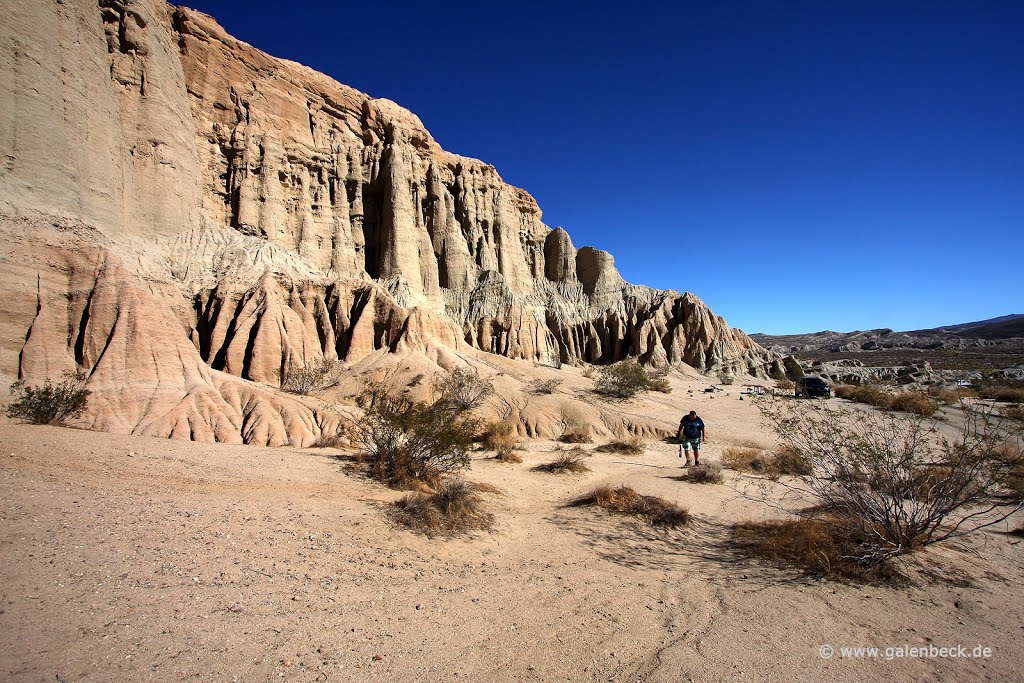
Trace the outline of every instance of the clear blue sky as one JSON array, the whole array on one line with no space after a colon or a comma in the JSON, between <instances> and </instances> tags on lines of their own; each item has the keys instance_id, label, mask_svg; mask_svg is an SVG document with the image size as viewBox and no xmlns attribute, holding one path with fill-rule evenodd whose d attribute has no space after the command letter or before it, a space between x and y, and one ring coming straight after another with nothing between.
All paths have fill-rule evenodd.
<instances>
[{"instance_id":1,"label":"clear blue sky","mask_svg":"<svg viewBox=\"0 0 1024 683\"><path fill-rule=\"evenodd\" d=\"M189 5L212 14L235 36L272 54L302 62L373 96L389 98L416 112L445 149L491 162L506 180L534 194L549 225L564 225L577 246L590 244L612 252L624 277L633 282L694 292L733 325L751 332L785 333L883 327L914 329L1024 312L1024 1L714 1L670 3L416 2L365 3L192 0Z\"/></svg>"}]
</instances>

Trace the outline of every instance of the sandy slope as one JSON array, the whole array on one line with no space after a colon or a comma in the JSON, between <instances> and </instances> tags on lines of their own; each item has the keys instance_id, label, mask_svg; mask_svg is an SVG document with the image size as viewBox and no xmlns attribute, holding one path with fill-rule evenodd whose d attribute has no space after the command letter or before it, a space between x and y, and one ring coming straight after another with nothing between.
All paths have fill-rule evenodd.
<instances>
[{"instance_id":1,"label":"sandy slope","mask_svg":"<svg viewBox=\"0 0 1024 683\"><path fill-rule=\"evenodd\" d=\"M894 589L811 582L736 558L726 542L729 522L769 514L760 505L738 498L730 487L680 483L675 446L655 441L643 457L594 454L589 475L558 476L529 471L555 444L535 441L521 466L478 459L467 476L499 486L505 495L487 497L498 518L495 531L455 540L430 540L392 526L382 509L401 495L347 474L329 451L205 445L4 423L0 428L0 592L0 678L11 681L260 680L333 681L575 680L618 681L1016 680L1024 646L1024 548L1002 533L982 533L965 549L943 548L927 553L922 562L942 580L915 571L915 585ZM697 521L686 531L664 533L588 508L566 508L566 501L600 483L620 483L688 505ZM665 421L692 404L704 416L713 439L708 457L732 441L772 441L734 391L713 399L700 394L701 381L677 379L674 395L661 399ZM988 645L995 652L990 659L869 661L818 657L821 645Z\"/></svg>"}]
</instances>

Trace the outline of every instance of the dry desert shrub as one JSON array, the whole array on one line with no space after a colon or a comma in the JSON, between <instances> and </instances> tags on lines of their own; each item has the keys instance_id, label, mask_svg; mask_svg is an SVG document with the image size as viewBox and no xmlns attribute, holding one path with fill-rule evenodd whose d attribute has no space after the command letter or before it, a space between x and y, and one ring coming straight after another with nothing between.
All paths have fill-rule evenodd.
<instances>
[{"instance_id":1,"label":"dry desert shrub","mask_svg":"<svg viewBox=\"0 0 1024 683\"><path fill-rule=\"evenodd\" d=\"M520 445L520 441L512 423L503 420L499 422L492 422L487 424L482 430L480 434L480 439L482 447L486 450L499 450L504 448L513 449Z\"/></svg>"},{"instance_id":2,"label":"dry desert shrub","mask_svg":"<svg viewBox=\"0 0 1024 683\"><path fill-rule=\"evenodd\" d=\"M928 393L933 399L945 405L958 405L963 398L977 397L977 392L969 388L960 388L956 389L933 389Z\"/></svg>"},{"instance_id":3,"label":"dry desert shrub","mask_svg":"<svg viewBox=\"0 0 1024 683\"><path fill-rule=\"evenodd\" d=\"M312 448L342 448L347 446L348 442L344 428L340 426L333 430L324 430L313 444Z\"/></svg>"},{"instance_id":4,"label":"dry desert shrub","mask_svg":"<svg viewBox=\"0 0 1024 683\"><path fill-rule=\"evenodd\" d=\"M666 378L662 375L653 375L647 372L636 359L628 359L602 368L597 374L595 381L595 391L600 394L618 399L628 399L641 392L654 390L664 393L671 393L671 388Z\"/></svg>"},{"instance_id":5,"label":"dry desert shrub","mask_svg":"<svg viewBox=\"0 0 1024 683\"><path fill-rule=\"evenodd\" d=\"M503 446L498 448L495 455L495 459L505 463L523 463L523 458L511 447L507 446Z\"/></svg>"},{"instance_id":6,"label":"dry desert shrub","mask_svg":"<svg viewBox=\"0 0 1024 683\"><path fill-rule=\"evenodd\" d=\"M862 386L840 385L835 388L835 396L857 402L867 404L881 409L902 411L924 416L930 416L936 412L938 405L926 393L914 391L891 393L872 386Z\"/></svg>"},{"instance_id":7,"label":"dry desert shrub","mask_svg":"<svg viewBox=\"0 0 1024 683\"><path fill-rule=\"evenodd\" d=\"M531 393L539 395L548 395L553 393L557 390L561 383L561 380L557 379L551 379L547 380L536 380L530 384L530 389Z\"/></svg>"},{"instance_id":8,"label":"dry desert shrub","mask_svg":"<svg viewBox=\"0 0 1024 683\"><path fill-rule=\"evenodd\" d=\"M586 430L582 428L574 428L565 432L558 439L564 443L575 444L587 444L592 443L592 438Z\"/></svg>"},{"instance_id":9,"label":"dry desert shrub","mask_svg":"<svg viewBox=\"0 0 1024 683\"><path fill-rule=\"evenodd\" d=\"M42 386L30 387L20 380L10 385L10 391L14 399L6 411L7 416L34 424L55 425L63 425L67 420L79 417L84 410L91 392L85 388L87 379L83 371L72 373L66 372L60 382L55 384L48 378Z\"/></svg>"},{"instance_id":10,"label":"dry desert shrub","mask_svg":"<svg viewBox=\"0 0 1024 683\"><path fill-rule=\"evenodd\" d=\"M737 471L758 473L759 474L766 472L770 456L767 452L758 448L739 446L730 446L724 450L721 458L722 466Z\"/></svg>"},{"instance_id":11,"label":"dry desert shrub","mask_svg":"<svg viewBox=\"0 0 1024 683\"><path fill-rule=\"evenodd\" d=\"M1024 406L1017 404L1014 404L1006 406L1000 408L999 412L1002 417L1021 423L1024 423Z\"/></svg>"},{"instance_id":12,"label":"dry desert shrub","mask_svg":"<svg viewBox=\"0 0 1024 683\"><path fill-rule=\"evenodd\" d=\"M894 580L897 575L884 563L870 560L870 553L865 553L863 545L866 541L862 532L856 529L829 519L799 519L795 520L760 522L745 522L734 525L731 532L732 540L741 551L774 565L799 569L809 575L863 582L882 582Z\"/></svg>"},{"instance_id":13,"label":"dry desert shrub","mask_svg":"<svg viewBox=\"0 0 1024 683\"><path fill-rule=\"evenodd\" d=\"M632 437L627 439L610 442L597 447L596 450L600 452L611 453L617 453L627 455L638 455L644 453L646 446L646 442L640 437Z\"/></svg>"},{"instance_id":14,"label":"dry desert shrub","mask_svg":"<svg viewBox=\"0 0 1024 683\"><path fill-rule=\"evenodd\" d=\"M1024 403L1024 388L1003 386L983 387L978 393L984 398L991 399L998 402L1015 403Z\"/></svg>"},{"instance_id":15,"label":"dry desert shrub","mask_svg":"<svg viewBox=\"0 0 1024 683\"><path fill-rule=\"evenodd\" d=\"M767 467L769 474L777 477L782 475L799 476L808 476L813 474L813 466L810 459L790 444L782 444L771 457Z\"/></svg>"},{"instance_id":16,"label":"dry desert shrub","mask_svg":"<svg viewBox=\"0 0 1024 683\"><path fill-rule=\"evenodd\" d=\"M716 463L705 463L689 468L685 477L686 481L691 483L706 484L713 484L722 483L724 479L721 466Z\"/></svg>"},{"instance_id":17,"label":"dry desert shrub","mask_svg":"<svg viewBox=\"0 0 1024 683\"><path fill-rule=\"evenodd\" d=\"M553 461L537 465L531 469L538 471L558 474L567 473L585 473L591 470L582 460L588 454L582 449L572 449L572 450L560 453Z\"/></svg>"},{"instance_id":18,"label":"dry desert shrub","mask_svg":"<svg viewBox=\"0 0 1024 683\"><path fill-rule=\"evenodd\" d=\"M811 462L809 473L778 481L784 493L761 488L760 496L748 496L805 519L818 519L823 511L830 516L828 524L858 543L858 561L867 567L885 563L893 557L1000 523L1022 507L1021 499L1012 497L1015 474L1024 470L1020 427L994 414L964 407L965 424L957 438L946 437L935 421L912 413L855 411L841 406L777 401L766 397L757 404L784 443Z\"/></svg>"},{"instance_id":19,"label":"dry desert shrub","mask_svg":"<svg viewBox=\"0 0 1024 683\"><path fill-rule=\"evenodd\" d=\"M910 391L897 393L893 398L890 407L893 410L906 412L927 417L933 415L936 411L938 407L937 403L930 398L923 392Z\"/></svg>"},{"instance_id":20,"label":"dry desert shrub","mask_svg":"<svg viewBox=\"0 0 1024 683\"><path fill-rule=\"evenodd\" d=\"M652 525L675 528L686 525L689 520L689 514L687 510L658 497L642 495L631 488L626 486L613 487L609 486L602 486L585 496L573 501L572 505L577 506L593 505L612 512L637 516L642 518Z\"/></svg>"},{"instance_id":21,"label":"dry desert shrub","mask_svg":"<svg viewBox=\"0 0 1024 683\"><path fill-rule=\"evenodd\" d=\"M776 379L776 388L782 390L793 390L795 387L795 383L787 378Z\"/></svg>"},{"instance_id":22,"label":"dry desert shrub","mask_svg":"<svg viewBox=\"0 0 1024 683\"><path fill-rule=\"evenodd\" d=\"M474 486L459 478L450 478L441 483L436 493L410 493L393 505L392 518L411 529L431 536L439 534L455 534L475 530L486 530L493 526L494 517L484 509L481 499L476 494Z\"/></svg>"},{"instance_id":23,"label":"dry desert shrub","mask_svg":"<svg viewBox=\"0 0 1024 683\"><path fill-rule=\"evenodd\" d=\"M493 383L480 375L477 371L461 367L450 371L439 381L436 387L438 401L452 405L460 412L471 410L480 406L494 391Z\"/></svg>"},{"instance_id":24,"label":"dry desert shrub","mask_svg":"<svg viewBox=\"0 0 1024 683\"><path fill-rule=\"evenodd\" d=\"M427 403L414 401L405 396L392 394L378 386L370 389L359 398L365 412L363 418L352 426L352 441L362 449L357 457L365 472L374 478L398 489L418 489L423 484L435 488L444 475L466 467L469 463L469 452L479 431L480 422L469 416L456 405L443 400Z\"/></svg>"},{"instance_id":25,"label":"dry desert shrub","mask_svg":"<svg viewBox=\"0 0 1024 683\"><path fill-rule=\"evenodd\" d=\"M339 381L343 367L342 363L335 359L322 358L307 364L290 366L285 372L282 378L281 388L287 392L305 395L321 391L336 385Z\"/></svg>"}]
</instances>

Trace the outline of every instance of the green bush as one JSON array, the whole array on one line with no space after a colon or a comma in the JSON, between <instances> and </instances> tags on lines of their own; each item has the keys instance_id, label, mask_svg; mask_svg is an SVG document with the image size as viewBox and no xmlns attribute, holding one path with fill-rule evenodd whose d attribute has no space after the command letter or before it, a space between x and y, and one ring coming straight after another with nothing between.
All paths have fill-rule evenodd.
<instances>
[{"instance_id":1,"label":"green bush","mask_svg":"<svg viewBox=\"0 0 1024 683\"><path fill-rule=\"evenodd\" d=\"M82 372L70 373L65 372L61 382L55 384L48 378L41 387L30 387L20 380L11 385L10 390L15 399L7 408L7 415L12 418L20 419L33 424L62 425L67 420L79 417L84 410L91 392L85 388L86 378Z\"/></svg>"},{"instance_id":2,"label":"green bush","mask_svg":"<svg viewBox=\"0 0 1024 683\"><path fill-rule=\"evenodd\" d=\"M353 428L352 441L361 447L360 459L365 465L369 475L396 488L415 488L422 483L432 487L439 485L442 475L465 468L469 463L469 453L480 431L481 423L444 399L429 403L413 401L406 397L392 394L377 386L366 392L360 399L365 411L363 419Z\"/></svg>"}]
</instances>

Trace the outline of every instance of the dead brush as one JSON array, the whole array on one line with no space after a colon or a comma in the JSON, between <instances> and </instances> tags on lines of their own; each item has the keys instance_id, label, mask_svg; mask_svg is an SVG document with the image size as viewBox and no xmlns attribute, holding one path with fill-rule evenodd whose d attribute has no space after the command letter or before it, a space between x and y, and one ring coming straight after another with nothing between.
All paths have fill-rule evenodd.
<instances>
[{"instance_id":1,"label":"dead brush","mask_svg":"<svg viewBox=\"0 0 1024 683\"><path fill-rule=\"evenodd\" d=\"M782 475L797 476L808 476L813 474L813 467L810 459L793 446L784 443L771 456L767 466L770 476L777 477Z\"/></svg>"},{"instance_id":2,"label":"dead brush","mask_svg":"<svg viewBox=\"0 0 1024 683\"><path fill-rule=\"evenodd\" d=\"M475 530L487 530L493 526L494 517L484 509L481 499L476 495L479 485L473 485L459 478L452 478L444 481L439 487L436 493L410 493L394 504L390 515L399 523L415 531L431 536L442 534L452 535Z\"/></svg>"},{"instance_id":3,"label":"dead brush","mask_svg":"<svg viewBox=\"0 0 1024 683\"><path fill-rule=\"evenodd\" d=\"M495 455L495 459L501 462L508 463L523 463L523 458L511 446L503 446L498 448Z\"/></svg>"},{"instance_id":4,"label":"dead brush","mask_svg":"<svg viewBox=\"0 0 1024 683\"><path fill-rule=\"evenodd\" d=\"M601 486L590 493L572 502L571 506L596 506L614 513L625 514L641 517L654 526L663 526L673 528L684 526L689 522L689 514L687 510L658 497L643 495L626 486L613 487L609 486Z\"/></svg>"},{"instance_id":5,"label":"dead brush","mask_svg":"<svg viewBox=\"0 0 1024 683\"><path fill-rule=\"evenodd\" d=\"M690 468L682 478L691 483L704 484L713 484L722 483L724 479L722 472L722 467L716 463L704 463Z\"/></svg>"},{"instance_id":6,"label":"dead brush","mask_svg":"<svg viewBox=\"0 0 1024 683\"><path fill-rule=\"evenodd\" d=\"M343 448L350 445L343 429L339 427L338 429L332 431L328 430L323 431L317 439L312 445L313 448Z\"/></svg>"},{"instance_id":7,"label":"dead brush","mask_svg":"<svg viewBox=\"0 0 1024 683\"><path fill-rule=\"evenodd\" d=\"M723 466L731 470L762 474L766 472L770 457L763 449L740 446L731 446L724 449L721 460Z\"/></svg>"},{"instance_id":8,"label":"dead brush","mask_svg":"<svg viewBox=\"0 0 1024 683\"><path fill-rule=\"evenodd\" d=\"M646 442L640 437L632 437L627 439L614 441L598 446L595 450L599 452L608 453L616 453L626 455L638 455L643 453L646 448Z\"/></svg>"},{"instance_id":9,"label":"dead brush","mask_svg":"<svg viewBox=\"0 0 1024 683\"><path fill-rule=\"evenodd\" d=\"M551 462L539 464L532 468L535 471L558 474L569 473L576 473L578 474L590 472L590 468L583 462L583 458L589 455L582 449L577 448L561 453Z\"/></svg>"},{"instance_id":10,"label":"dead brush","mask_svg":"<svg viewBox=\"0 0 1024 683\"><path fill-rule=\"evenodd\" d=\"M587 444L592 443L592 438L585 430L577 428L569 430L562 434L558 439L564 443L575 444Z\"/></svg>"},{"instance_id":11,"label":"dead brush","mask_svg":"<svg viewBox=\"0 0 1024 683\"><path fill-rule=\"evenodd\" d=\"M812 576L870 583L893 582L899 575L885 562L872 561L864 549L867 532L843 523L846 520L814 519L793 520L757 522L751 521L735 524L731 531L732 541L739 550L749 556L783 568L796 568Z\"/></svg>"},{"instance_id":12,"label":"dead brush","mask_svg":"<svg viewBox=\"0 0 1024 683\"><path fill-rule=\"evenodd\" d=\"M520 440L512 423L507 421L502 421L498 422L492 422L486 425L481 432L480 437L480 442L483 449L497 451L503 449L516 449L520 444Z\"/></svg>"}]
</instances>

